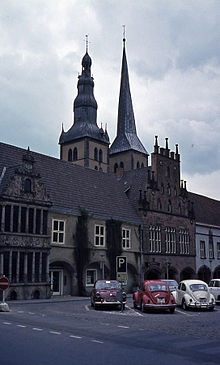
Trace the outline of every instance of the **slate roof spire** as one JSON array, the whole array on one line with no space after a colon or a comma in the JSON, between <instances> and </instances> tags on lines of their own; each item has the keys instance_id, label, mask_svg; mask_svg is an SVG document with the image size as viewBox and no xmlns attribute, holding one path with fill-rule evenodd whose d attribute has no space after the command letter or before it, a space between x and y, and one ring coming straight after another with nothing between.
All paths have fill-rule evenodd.
<instances>
[{"instance_id":1,"label":"slate roof spire","mask_svg":"<svg viewBox=\"0 0 220 365\"><path fill-rule=\"evenodd\" d=\"M102 128L99 128L97 124L97 110L98 106L93 92L94 88L94 81L91 75L91 68L92 62L91 58L88 53L88 37L86 43L86 52L82 59L82 70L81 75L78 76L78 84L77 82L78 93L75 99L73 104L74 122L71 128L66 132L62 131L60 137L59 143L61 144L69 142L85 137L89 137L105 143L109 143L109 138L107 132L103 134Z\"/></svg>"},{"instance_id":2,"label":"slate roof spire","mask_svg":"<svg viewBox=\"0 0 220 365\"><path fill-rule=\"evenodd\" d=\"M121 79L119 99L118 112L117 131L117 135L109 151L110 155L116 153L129 150L134 150L146 154L148 154L137 135L134 114L131 95L130 89L128 69L127 63L125 43L127 39L123 38L123 54L122 58Z\"/></svg>"}]
</instances>

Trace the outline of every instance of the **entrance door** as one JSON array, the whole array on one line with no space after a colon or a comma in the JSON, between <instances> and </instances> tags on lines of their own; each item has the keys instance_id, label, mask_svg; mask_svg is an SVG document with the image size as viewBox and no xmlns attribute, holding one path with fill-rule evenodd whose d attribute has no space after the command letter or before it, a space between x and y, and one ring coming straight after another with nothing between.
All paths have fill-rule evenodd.
<instances>
[{"instance_id":1,"label":"entrance door","mask_svg":"<svg viewBox=\"0 0 220 365\"><path fill-rule=\"evenodd\" d=\"M51 290L54 296L55 295L62 295L63 293L63 271L57 269L55 270L50 271L50 276Z\"/></svg>"}]
</instances>

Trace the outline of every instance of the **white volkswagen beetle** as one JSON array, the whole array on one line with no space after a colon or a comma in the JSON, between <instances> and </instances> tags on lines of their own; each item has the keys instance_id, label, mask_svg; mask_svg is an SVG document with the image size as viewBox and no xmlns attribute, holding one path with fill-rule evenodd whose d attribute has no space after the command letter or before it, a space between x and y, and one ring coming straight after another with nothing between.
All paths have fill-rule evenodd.
<instances>
[{"instance_id":1,"label":"white volkswagen beetle","mask_svg":"<svg viewBox=\"0 0 220 365\"><path fill-rule=\"evenodd\" d=\"M172 292L175 299L177 305L182 306L183 309L186 310L189 308L208 309L213 310L215 306L215 300L214 296L210 293L208 285L204 282L200 280L188 279L190 280L184 280L179 283L177 291Z\"/></svg>"}]
</instances>

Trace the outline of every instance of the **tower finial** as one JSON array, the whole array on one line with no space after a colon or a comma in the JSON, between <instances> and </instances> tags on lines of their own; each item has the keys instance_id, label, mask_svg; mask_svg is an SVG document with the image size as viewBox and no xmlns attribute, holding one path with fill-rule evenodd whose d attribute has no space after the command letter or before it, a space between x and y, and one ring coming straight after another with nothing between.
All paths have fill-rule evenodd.
<instances>
[{"instance_id":1,"label":"tower finial","mask_svg":"<svg viewBox=\"0 0 220 365\"><path fill-rule=\"evenodd\" d=\"M86 34L85 37L86 49L86 53L88 53L88 42L89 44L88 38L88 34Z\"/></svg>"},{"instance_id":2,"label":"tower finial","mask_svg":"<svg viewBox=\"0 0 220 365\"><path fill-rule=\"evenodd\" d=\"M123 43L125 47L125 43L126 39L125 37L126 35L125 27L127 26L123 25L122 28L123 26Z\"/></svg>"}]
</instances>

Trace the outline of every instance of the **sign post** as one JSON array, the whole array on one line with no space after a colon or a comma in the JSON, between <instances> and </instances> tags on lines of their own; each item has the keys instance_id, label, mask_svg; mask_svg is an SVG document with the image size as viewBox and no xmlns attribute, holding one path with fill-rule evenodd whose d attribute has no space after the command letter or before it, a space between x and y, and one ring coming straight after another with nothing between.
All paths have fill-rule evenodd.
<instances>
[{"instance_id":1,"label":"sign post","mask_svg":"<svg viewBox=\"0 0 220 365\"><path fill-rule=\"evenodd\" d=\"M127 260L126 256L116 256L116 279L120 281L123 285L127 285Z\"/></svg>"},{"instance_id":2,"label":"sign post","mask_svg":"<svg viewBox=\"0 0 220 365\"><path fill-rule=\"evenodd\" d=\"M9 285L9 280L4 276L0 278L0 290L4 291L3 292L3 301L0 305L0 311L5 311L3 312L9 311L9 309L8 305L5 301L5 290L8 289Z\"/></svg>"}]
</instances>

